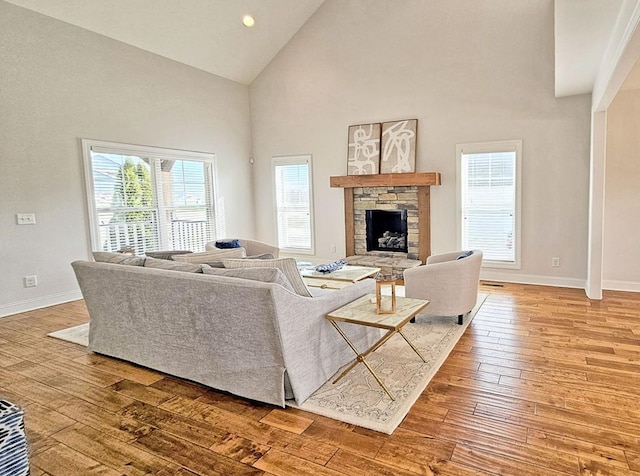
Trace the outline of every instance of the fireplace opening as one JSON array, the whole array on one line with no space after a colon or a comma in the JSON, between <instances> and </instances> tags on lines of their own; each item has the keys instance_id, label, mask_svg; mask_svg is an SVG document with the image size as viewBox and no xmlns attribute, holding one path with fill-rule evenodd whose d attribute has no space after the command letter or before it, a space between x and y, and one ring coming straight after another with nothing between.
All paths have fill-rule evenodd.
<instances>
[{"instance_id":1,"label":"fireplace opening","mask_svg":"<svg viewBox=\"0 0 640 476\"><path fill-rule=\"evenodd\" d=\"M367 251L401 252L405 253L408 251L407 236L407 210L366 210L366 241Z\"/></svg>"}]
</instances>

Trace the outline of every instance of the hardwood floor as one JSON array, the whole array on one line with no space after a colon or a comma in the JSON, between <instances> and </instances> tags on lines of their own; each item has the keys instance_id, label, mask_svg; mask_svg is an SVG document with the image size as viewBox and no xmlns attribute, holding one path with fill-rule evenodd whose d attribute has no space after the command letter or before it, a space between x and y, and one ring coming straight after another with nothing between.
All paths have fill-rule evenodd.
<instances>
[{"instance_id":1,"label":"hardwood floor","mask_svg":"<svg viewBox=\"0 0 640 476\"><path fill-rule=\"evenodd\" d=\"M581 290L506 284L502 287L480 286L490 296L429 386L393 435L385 435L293 409L281 409L241 399L107 357L92 354L83 347L46 337L46 333L88 321L85 305L80 301L20 314L0 319L0 396L24 408L32 475L191 475L195 474L354 475L450 475L503 474L640 475L640 293L605 292L603 301L589 301Z\"/></svg>"}]
</instances>

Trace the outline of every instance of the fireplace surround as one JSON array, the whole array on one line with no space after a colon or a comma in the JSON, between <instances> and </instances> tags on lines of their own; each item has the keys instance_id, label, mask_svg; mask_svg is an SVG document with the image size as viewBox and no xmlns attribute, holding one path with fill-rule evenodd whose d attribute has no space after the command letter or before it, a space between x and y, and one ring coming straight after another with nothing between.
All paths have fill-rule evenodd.
<instances>
[{"instance_id":1,"label":"fireplace surround","mask_svg":"<svg viewBox=\"0 0 640 476\"><path fill-rule=\"evenodd\" d=\"M347 257L356 256L388 258L400 260L420 260L423 264L431 253L430 244L430 186L440 185L440 172L426 173L386 174L340 176L330 176L330 187L344 189L345 223L345 240ZM366 240L366 210L407 210L407 253L375 251L367 251Z\"/></svg>"}]
</instances>

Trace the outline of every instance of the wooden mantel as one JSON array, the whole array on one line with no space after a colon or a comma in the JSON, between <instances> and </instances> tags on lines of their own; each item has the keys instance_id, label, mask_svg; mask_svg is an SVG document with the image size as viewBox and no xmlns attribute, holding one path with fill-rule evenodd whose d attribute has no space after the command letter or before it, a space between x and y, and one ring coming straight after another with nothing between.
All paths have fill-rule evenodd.
<instances>
[{"instance_id":1,"label":"wooden mantel","mask_svg":"<svg viewBox=\"0 0 640 476\"><path fill-rule=\"evenodd\" d=\"M440 173L436 172L431 172L427 173L409 173L387 174L360 175L340 176L330 176L330 187L335 188L373 187L378 186L425 186L440 185Z\"/></svg>"},{"instance_id":2,"label":"wooden mantel","mask_svg":"<svg viewBox=\"0 0 640 476\"><path fill-rule=\"evenodd\" d=\"M330 187L335 188L344 188L345 214L345 240L347 257L355 254L354 194L353 189L357 187L375 187L416 186L418 190L419 247L418 257L424 264L431 253L430 246L430 186L441 184L440 172L429 172L427 173L410 173L334 176L330 176Z\"/></svg>"}]
</instances>

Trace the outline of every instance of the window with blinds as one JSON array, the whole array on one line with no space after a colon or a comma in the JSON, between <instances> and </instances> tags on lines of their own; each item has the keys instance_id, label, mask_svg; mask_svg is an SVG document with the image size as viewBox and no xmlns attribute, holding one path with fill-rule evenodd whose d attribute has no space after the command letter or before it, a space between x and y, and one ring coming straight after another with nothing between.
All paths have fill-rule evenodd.
<instances>
[{"instance_id":1,"label":"window with blinds","mask_svg":"<svg viewBox=\"0 0 640 476\"><path fill-rule=\"evenodd\" d=\"M279 248L294 253L313 254L314 250L313 233L312 186L312 173L311 156L284 157L273 157L273 170L276 216Z\"/></svg>"},{"instance_id":2,"label":"window with blinds","mask_svg":"<svg viewBox=\"0 0 640 476\"><path fill-rule=\"evenodd\" d=\"M484 257L484 265L488 267L497 267L520 268L520 167L521 141L504 141L493 143L465 144L458 146L459 192L459 243L461 249L482 249Z\"/></svg>"},{"instance_id":3,"label":"window with blinds","mask_svg":"<svg viewBox=\"0 0 640 476\"><path fill-rule=\"evenodd\" d=\"M206 243L215 239L214 168L214 156L210 154L83 140L84 157L93 249L97 251L110 251L133 250L138 256L150 251L180 249L196 251L203 251Z\"/></svg>"}]
</instances>

